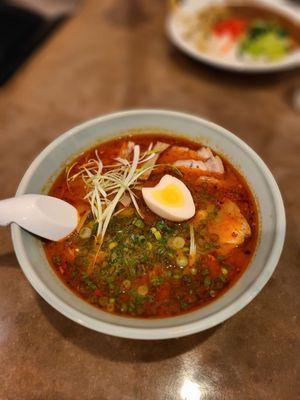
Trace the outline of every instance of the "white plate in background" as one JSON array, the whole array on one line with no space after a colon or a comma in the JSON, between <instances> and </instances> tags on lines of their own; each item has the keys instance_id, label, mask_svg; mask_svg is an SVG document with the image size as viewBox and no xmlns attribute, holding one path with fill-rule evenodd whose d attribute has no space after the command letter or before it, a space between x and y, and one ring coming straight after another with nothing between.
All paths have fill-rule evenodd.
<instances>
[{"instance_id":1,"label":"white plate in background","mask_svg":"<svg viewBox=\"0 0 300 400\"><path fill-rule=\"evenodd\" d=\"M212 6L217 5L224 6L229 3L227 0L185 0L173 11L171 11L168 17L166 26L168 35L172 43L185 53L199 61L220 68L238 72L255 73L264 73L280 71L298 67L300 67L300 50L290 55L277 62L270 63L256 62L249 62L234 60L227 60L210 55L198 49L193 42L186 39L184 33L186 28L182 22L179 13L183 12L187 14L192 14L200 11ZM283 15L296 23L300 24L300 12L298 7L292 7L288 5L283 1L260 0L253 2L253 5L260 5L264 8L268 8L272 11ZM247 2L237 0L229 4L246 5L251 5L251 1Z\"/></svg>"}]
</instances>

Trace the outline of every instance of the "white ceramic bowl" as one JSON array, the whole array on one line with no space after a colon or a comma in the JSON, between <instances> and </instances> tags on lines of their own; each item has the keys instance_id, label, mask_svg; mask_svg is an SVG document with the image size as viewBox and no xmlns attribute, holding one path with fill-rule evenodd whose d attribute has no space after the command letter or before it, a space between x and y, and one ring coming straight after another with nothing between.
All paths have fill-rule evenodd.
<instances>
[{"instance_id":1,"label":"white ceramic bowl","mask_svg":"<svg viewBox=\"0 0 300 400\"><path fill-rule=\"evenodd\" d=\"M184 33L185 29L178 15L178 9L168 15L166 26L167 32L170 39L174 45L187 54L197 60L218 68L239 72L248 73L265 73L276 72L293 68L300 67L300 50L288 56L277 62L271 63L264 63L252 62L247 63L236 60L228 60L215 57L199 50L191 41L187 40ZM255 4L261 5L272 11L282 15L300 25L300 7L296 8L288 5L284 2L279 0L258 0ZM181 11L189 15L203 10L214 5L224 5L228 4L228 0L183 0L179 7ZM245 5L251 4L251 1L235 0L231 0L231 4Z\"/></svg>"},{"instance_id":2,"label":"white ceramic bowl","mask_svg":"<svg viewBox=\"0 0 300 400\"><path fill-rule=\"evenodd\" d=\"M145 132L157 129L170 132L174 135L184 136L209 146L225 155L243 174L252 188L257 201L260 214L260 238L256 253L247 270L235 285L217 300L201 309L179 316L152 320L128 318L107 313L95 308L78 297L63 284L50 267L42 247L41 241L16 225L12 226L13 243L17 257L25 275L36 290L49 304L69 318L85 326L100 332L122 337L141 339L160 339L184 336L210 328L226 320L244 307L254 298L267 282L275 269L283 246L285 234L285 214L282 199L276 183L270 171L261 159L247 144L225 129L198 117L177 112L160 110L135 110L121 112L97 118L77 126L60 136L43 150L27 170L18 188L17 195L28 193L40 193L50 185L49 177L55 178L60 171L64 162L84 149L92 146L97 142L119 135L131 129L140 129Z\"/></svg>"}]
</instances>

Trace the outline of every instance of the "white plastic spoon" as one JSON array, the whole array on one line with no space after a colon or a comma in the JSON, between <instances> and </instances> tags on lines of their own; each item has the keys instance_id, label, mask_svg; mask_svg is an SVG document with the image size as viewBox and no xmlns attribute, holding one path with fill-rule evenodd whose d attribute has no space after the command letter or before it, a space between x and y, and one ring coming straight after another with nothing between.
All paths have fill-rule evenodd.
<instances>
[{"instance_id":1,"label":"white plastic spoon","mask_svg":"<svg viewBox=\"0 0 300 400\"><path fill-rule=\"evenodd\" d=\"M37 235L50 240L57 241L69 235L76 228L78 221L78 216L76 208L64 201L50 196L35 194L27 194L22 196L6 199L0 201L0 226L6 226L13 222L18 224L23 228Z\"/></svg>"}]
</instances>

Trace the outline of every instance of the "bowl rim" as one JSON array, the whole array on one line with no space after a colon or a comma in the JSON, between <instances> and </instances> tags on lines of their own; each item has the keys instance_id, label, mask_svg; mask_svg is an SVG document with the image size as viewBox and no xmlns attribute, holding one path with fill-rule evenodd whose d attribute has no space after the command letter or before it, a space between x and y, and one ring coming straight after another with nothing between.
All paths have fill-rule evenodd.
<instances>
[{"instance_id":1,"label":"bowl rim","mask_svg":"<svg viewBox=\"0 0 300 400\"><path fill-rule=\"evenodd\" d=\"M193 45L184 39L177 29L175 21L175 14L173 10L167 15L165 27L167 35L171 42L179 49L189 56L198 61L217 68L234 72L250 74L263 73L261 74L273 73L295 68L300 67L300 51L294 57L286 58L280 61L274 63L258 64L245 64L232 61L226 61L197 50ZM291 20L300 22L300 17L298 17L292 7L283 3L275 3L268 0L254 0L254 3L249 1L247 3L254 5L258 4L282 14ZM211 5L218 4L222 2L226 4L227 0L205 0L198 5L199 10L203 10ZM235 3L246 4L239 0L235 0ZM190 0L185 0L184 4L188 4Z\"/></svg>"},{"instance_id":2,"label":"bowl rim","mask_svg":"<svg viewBox=\"0 0 300 400\"><path fill-rule=\"evenodd\" d=\"M198 116L186 113L169 110L157 109L136 109L120 111L94 118L72 128L59 136L40 152L27 169L17 189L16 196L24 194L34 172L39 166L43 159L64 141L78 132L96 124L118 118L146 115L154 117L158 115L185 119L205 125L241 147L257 165L267 182L274 201L276 220L274 236L274 241L263 270L247 289L226 307L211 315L189 323L176 325L172 327L152 328L129 327L102 321L86 315L82 312L71 307L49 289L37 275L29 260L22 238L22 230L17 224L12 224L11 230L14 249L19 263L25 275L33 287L45 301L65 316L86 327L102 333L125 338L138 339L165 339L181 337L202 331L213 327L228 319L247 305L262 289L270 278L277 265L284 244L286 223L284 205L278 186L271 172L255 151L242 140L223 127Z\"/></svg>"}]
</instances>

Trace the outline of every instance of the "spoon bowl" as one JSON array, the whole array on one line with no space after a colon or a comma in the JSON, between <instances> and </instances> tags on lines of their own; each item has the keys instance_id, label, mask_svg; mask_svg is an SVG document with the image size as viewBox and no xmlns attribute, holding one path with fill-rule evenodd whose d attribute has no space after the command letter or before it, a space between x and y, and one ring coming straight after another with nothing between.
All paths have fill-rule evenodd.
<instances>
[{"instance_id":1,"label":"spoon bowl","mask_svg":"<svg viewBox=\"0 0 300 400\"><path fill-rule=\"evenodd\" d=\"M6 226L12 223L16 223L23 228L30 232L47 239L54 241L60 240L72 233L76 228L78 220L78 216L76 208L64 201L54 197L36 194L27 194L20 196L11 198L0 201L0 225Z\"/></svg>"}]
</instances>

